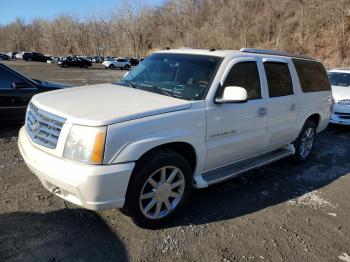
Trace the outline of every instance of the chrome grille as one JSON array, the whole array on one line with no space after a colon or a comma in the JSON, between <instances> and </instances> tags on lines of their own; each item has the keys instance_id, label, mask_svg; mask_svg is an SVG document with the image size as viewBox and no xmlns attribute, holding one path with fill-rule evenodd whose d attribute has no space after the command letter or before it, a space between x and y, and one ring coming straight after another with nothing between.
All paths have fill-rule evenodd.
<instances>
[{"instance_id":1,"label":"chrome grille","mask_svg":"<svg viewBox=\"0 0 350 262\"><path fill-rule=\"evenodd\" d=\"M37 107L32 103L30 103L27 110L26 119L26 129L33 142L48 148L55 149L57 145L58 140L62 127L66 120L66 119L47 112Z\"/></svg>"}]
</instances>

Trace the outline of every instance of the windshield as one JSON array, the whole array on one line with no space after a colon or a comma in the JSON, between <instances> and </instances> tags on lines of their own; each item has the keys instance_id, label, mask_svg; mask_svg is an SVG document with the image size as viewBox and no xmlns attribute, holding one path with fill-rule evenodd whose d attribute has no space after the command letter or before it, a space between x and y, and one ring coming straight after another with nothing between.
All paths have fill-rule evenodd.
<instances>
[{"instance_id":1,"label":"windshield","mask_svg":"<svg viewBox=\"0 0 350 262\"><path fill-rule=\"evenodd\" d=\"M136 88L182 99L189 100L202 100L205 96L219 66L223 58L218 57L199 55L177 54L167 54L157 53L148 57L130 72L119 82L116 84L127 85Z\"/></svg>"},{"instance_id":2,"label":"windshield","mask_svg":"<svg viewBox=\"0 0 350 262\"><path fill-rule=\"evenodd\" d=\"M350 87L350 74L348 73L334 72L330 72L328 73L331 83L331 85L337 86Z\"/></svg>"}]
</instances>

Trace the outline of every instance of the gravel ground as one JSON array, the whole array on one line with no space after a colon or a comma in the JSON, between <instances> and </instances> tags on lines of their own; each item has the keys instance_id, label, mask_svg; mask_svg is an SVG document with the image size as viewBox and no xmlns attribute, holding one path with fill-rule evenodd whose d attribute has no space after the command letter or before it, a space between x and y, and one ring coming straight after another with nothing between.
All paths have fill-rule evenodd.
<instances>
[{"instance_id":1,"label":"gravel ground","mask_svg":"<svg viewBox=\"0 0 350 262\"><path fill-rule=\"evenodd\" d=\"M252 171L240 177L203 190L193 190L192 194L178 218L167 227L160 230L145 230L139 228L117 210L94 212L81 209L47 192L41 185L37 178L27 169L17 149L17 140L18 126L1 126L0 131L0 261L175 261L350 261L350 156L350 127L331 126L319 135L312 159L307 164L296 165L289 159L284 159L269 166ZM75 83L88 83L113 82L122 75L123 71L97 69L62 69L55 66L37 63L10 62L14 67L32 77L42 79Z\"/></svg>"}]
</instances>

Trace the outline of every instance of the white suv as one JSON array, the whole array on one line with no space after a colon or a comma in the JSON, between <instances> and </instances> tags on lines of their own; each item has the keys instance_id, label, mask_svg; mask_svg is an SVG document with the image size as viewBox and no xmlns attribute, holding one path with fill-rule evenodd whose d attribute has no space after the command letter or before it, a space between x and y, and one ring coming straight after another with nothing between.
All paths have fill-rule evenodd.
<instances>
[{"instance_id":1,"label":"white suv","mask_svg":"<svg viewBox=\"0 0 350 262\"><path fill-rule=\"evenodd\" d=\"M124 58L118 58L109 60L103 62L102 65L104 65L107 70L107 68L111 69L115 69L116 68L128 70L131 68L131 64L129 60Z\"/></svg>"},{"instance_id":2,"label":"white suv","mask_svg":"<svg viewBox=\"0 0 350 262\"><path fill-rule=\"evenodd\" d=\"M145 227L157 227L168 221L180 208L189 194L192 187L201 188L232 178L248 170L259 167L288 156L293 156L296 161L306 161L310 156L317 132L324 130L329 122L332 104L331 87L325 70L321 63L309 58L293 56L288 53L243 48L239 51L227 51L180 49L161 51L153 54L123 78L117 85L109 84L92 85L45 93L34 96L27 111L26 122L19 135L19 149L30 170L40 179L44 187L61 198L83 207L94 210L123 208L138 225Z\"/></svg>"},{"instance_id":3,"label":"white suv","mask_svg":"<svg viewBox=\"0 0 350 262\"><path fill-rule=\"evenodd\" d=\"M331 82L334 101L334 105L332 114L330 122L336 124L346 125L350 125L350 69L333 69L329 71L328 70L328 74Z\"/></svg>"}]
</instances>

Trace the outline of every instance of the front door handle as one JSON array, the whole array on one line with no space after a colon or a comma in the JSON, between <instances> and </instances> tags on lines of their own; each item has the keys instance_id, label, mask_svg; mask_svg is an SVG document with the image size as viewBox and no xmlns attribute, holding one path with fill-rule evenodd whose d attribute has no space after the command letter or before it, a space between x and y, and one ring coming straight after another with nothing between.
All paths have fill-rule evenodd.
<instances>
[{"instance_id":1,"label":"front door handle","mask_svg":"<svg viewBox=\"0 0 350 262\"><path fill-rule=\"evenodd\" d=\"M289 110L289 111L293 112L296 111L296 107L297 108L295 104L291 104Z\"/></svg>"},{"instance_id":2,"label":"front door handle","mask_svg":"<svg viewBox=\"0 0 350 262\"><path fill-rule=\"evenodd\" d=\"M258 117L262 117L266 116L267 112L267 109L264 107L260 108L259 107L257 114Z\"/></svg>"}]
</instances>

